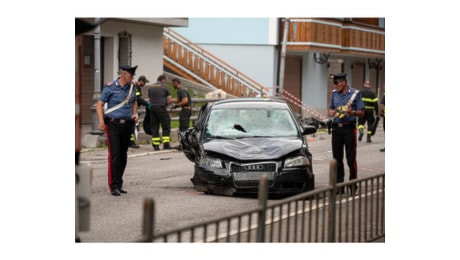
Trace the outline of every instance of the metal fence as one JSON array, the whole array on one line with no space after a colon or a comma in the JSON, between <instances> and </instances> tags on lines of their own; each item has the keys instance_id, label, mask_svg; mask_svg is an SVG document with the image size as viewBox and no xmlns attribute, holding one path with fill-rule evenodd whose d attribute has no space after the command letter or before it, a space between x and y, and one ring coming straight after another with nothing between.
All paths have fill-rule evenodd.
<instances>
[{"instance_id":1,"label":"metal fence","mask_svg":"<svg viewBox=\"0 0 460 260\"><path fill-rule=\"evenodd\" d=\"M335 179L337 167L336 161L332 159L330 167L330 182L328 187L315 190L290 197L268 204L267 179L263 176L260 181L258 206L252 210L243 211L238 213L159 233L154 234L154 199L144 199L144 212L142 242L282 242L371 242L383 238L385 234L385 175L381 174L371 177L358 179L343 183L336 184Z\"/></svg>"}]
</instances>

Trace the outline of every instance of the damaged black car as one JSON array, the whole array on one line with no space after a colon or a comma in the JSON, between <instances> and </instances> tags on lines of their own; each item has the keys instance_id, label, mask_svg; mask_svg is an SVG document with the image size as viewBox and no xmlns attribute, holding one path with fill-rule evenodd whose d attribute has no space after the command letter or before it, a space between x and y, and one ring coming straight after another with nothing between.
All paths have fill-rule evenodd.
<instances>
[{"instance_id":1,"label":"damaged black car","mask_svg":"<svg viewBox=\"0 0 460 260\"><path fill-rule=\"evenodd\" d=\"M232 195L242 193L257 193L260 179L262 175L267 175L269 194L278 195L291 195L311 190L315 187L314 176L312 166L312 155L309 151L305 135L316 133L316 127L309 125L300 125L286 101L276 98L239 98L222 100L208 103L201 107L197 122L194 127L187 130L180 139L182 150L187 158L195 163L194 175L191 180L196 190L209 194Z\"/></svg>"}]
</instances>

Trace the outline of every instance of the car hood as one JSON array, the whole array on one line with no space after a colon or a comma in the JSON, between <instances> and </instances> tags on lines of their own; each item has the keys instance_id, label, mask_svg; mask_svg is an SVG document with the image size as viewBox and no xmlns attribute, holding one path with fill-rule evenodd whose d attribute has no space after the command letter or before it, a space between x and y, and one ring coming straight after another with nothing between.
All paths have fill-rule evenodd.
<instances>
[{"instance_id":1,"label":"car hood","mask_svg":"<svg viewBox=\"0 0 460 260\"><path fill-rule=\"evenodd\" d=\"M302 141L298 139L276 138L245 138L243 139L214 139L204 143L203 146L205 151L210 151L229 156L239 160L263 160L280 158L285 155L302 147Z\"/></svg>"}]
</instances>

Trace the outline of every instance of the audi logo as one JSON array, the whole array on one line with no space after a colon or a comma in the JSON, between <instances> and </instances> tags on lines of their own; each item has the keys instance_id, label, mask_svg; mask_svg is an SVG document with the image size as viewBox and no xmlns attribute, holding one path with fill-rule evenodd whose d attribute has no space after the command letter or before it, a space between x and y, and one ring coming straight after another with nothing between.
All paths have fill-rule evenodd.
<instances>
[{"instance_id":1,"label":"audi logo","mask_svg":"<svg viewBox=\"0 0 460 260\"><path fill-rule=\"evenodd\" d=\"M264 169L264 166L262 165L246 165L242 166L243 169L247 171L260 171Z\"/></svg>"}]
</instances>

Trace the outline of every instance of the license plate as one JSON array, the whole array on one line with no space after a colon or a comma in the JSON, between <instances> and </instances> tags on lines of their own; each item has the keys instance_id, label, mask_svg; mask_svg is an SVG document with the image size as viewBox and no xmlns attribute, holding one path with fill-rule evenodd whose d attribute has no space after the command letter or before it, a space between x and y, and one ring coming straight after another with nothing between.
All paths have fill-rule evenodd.
<instances>
[{"instance_id":1,"label":"license plate","mask_svg":"<svg viewBox=\"0 0 460 260\"><path fill-rule=\"evenodd\" d=\"M268 180L273 180L274 177L274 173L272 172L237 172L239 173L234 173L234 180L237 181L249 181L260 180L261 176L265 174L266 175Z\"/></svg>"}]
</instances>

